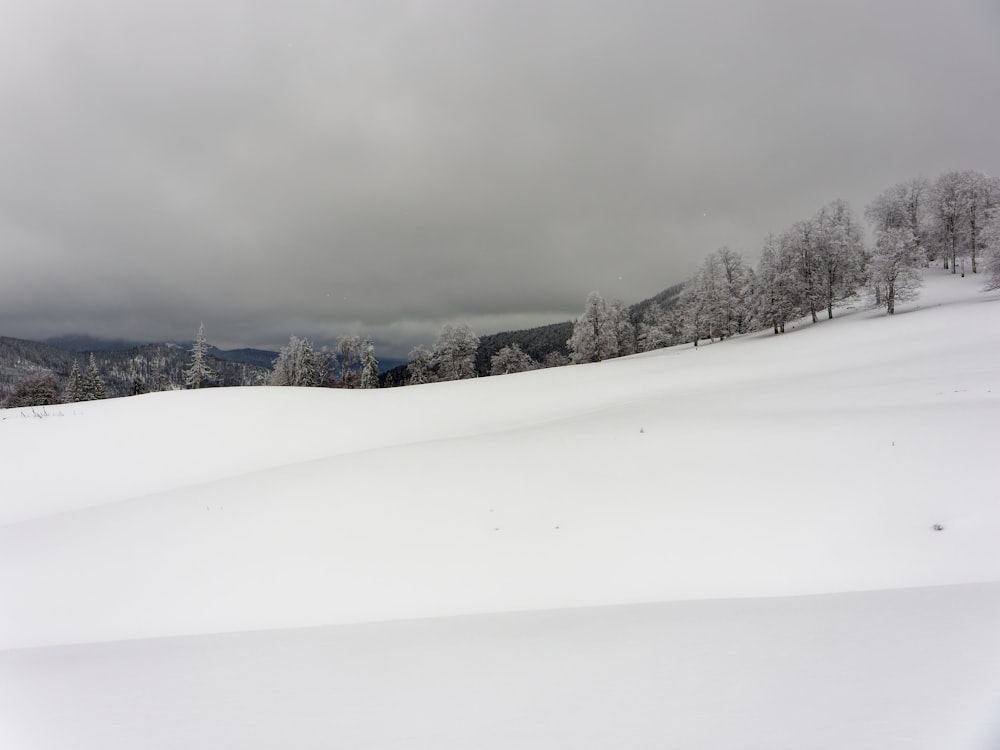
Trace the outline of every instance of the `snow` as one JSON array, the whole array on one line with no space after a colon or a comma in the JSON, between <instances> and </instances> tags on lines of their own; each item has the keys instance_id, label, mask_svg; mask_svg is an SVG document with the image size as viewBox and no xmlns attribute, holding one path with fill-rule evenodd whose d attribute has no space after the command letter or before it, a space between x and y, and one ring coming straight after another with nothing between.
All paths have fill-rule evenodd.
<instances>
[{"instance_id":1,"label":"snow","mask_svg":"<svg viewBox=\"0 0 1000 750\"><path fill-rule=\"evenodd\" d=\"M988 748L1000 746L1000 511L993 492L1000 398L1000 293L982 294L978 280L931 270L921 299L889 318L858 307L776 337L765 332L713 345L683 346L598 364L383 391L264 388L177 392L32 410L0 410L0 452L8 469L0 478L0 747L35 749L165 747L553 748Z\"/></svg>"}]
</instances>

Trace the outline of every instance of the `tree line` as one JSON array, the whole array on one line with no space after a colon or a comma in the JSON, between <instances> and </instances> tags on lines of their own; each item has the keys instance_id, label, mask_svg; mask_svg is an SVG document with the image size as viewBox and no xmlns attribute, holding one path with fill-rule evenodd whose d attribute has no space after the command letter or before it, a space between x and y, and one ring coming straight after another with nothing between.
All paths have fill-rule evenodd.
<instances>
[{"instance_id":1,"label":"tree line","mask_svg":"<svg viewBox=\"0 0 1000 750\"><path fill-rule=\"evenodd\" d=\"M444 325L431 349L416 345L409 353L408 363L380 376L372 338L340 337L336 347L316 349L308 339L295 336L280 350L268 376L249 375L245 364L241 383L212 369L203 323L182 372L182 383L189 388L223 384L363 388L422 384L520 372L569 364L596 362L680 343L720 340L765 328L783 334L787 323L807 316L815 324L824 313L831 320L838 304L863 296L892 316L898 304L917 298L921 282L920 269L937 260L950 274L983 273L986 289L1000 289L1000 180L972 170L946 172L932 182L919 176L885 189L864 208L864 216L873 231L874 243L866 247L863 225L845 200L833 200L808 218L764 239L755 268L728 246L710 253L687 283L670 288L651 300L627 308L620 300L605 301L598 291L589 294L582 314L575 321L526 331L493 334L484 350L480 337L467 325ZM104 398L107 394L92 353L86 371L74 362L65 386L48 373L27 378L17 384L6 403L12 407ZM133 366L132 394L178 387L160 359L152 359L143 375Z\"/></svg>"},{"instance_id":2,"label":"tree line","mask_svg":"<svg viewBox=\"0 0 1000 750\"><path fill-rule=\"evenodd\" d=\"M659 340L677 343L721 340L737 334L766 329L782 334L787 322L807 316L814 324L823 313L833 319L835 306L851 298L864 298L893 315L897 304L916 299L921 283L920 269L937 260L952 274L983 271L986 289L1000 288L1000 181L973 170L946 172L933 181L918 177L887 188L865 207L864 215L873 231L874 243L867 248L862 225L846 201L834 200L811 216L764 240L756 268L750 267L741 254L724 247L708 255L684 288L679 304L673 311L652 310L644 322L648 329L658 329Z\"/></svg>"}]
</instances>

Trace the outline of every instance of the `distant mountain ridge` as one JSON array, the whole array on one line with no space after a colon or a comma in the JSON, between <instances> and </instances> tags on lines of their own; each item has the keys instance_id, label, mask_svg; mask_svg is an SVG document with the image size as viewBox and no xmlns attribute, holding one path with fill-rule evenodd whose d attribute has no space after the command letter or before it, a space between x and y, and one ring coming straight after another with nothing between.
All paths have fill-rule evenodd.
<instances>
[{"instance_id":1,"label":"distant mountain ridge","mask_svg":"<svg viewBox=\"0 0 1000 750\"><path fill-rule=\"evenodd\" d=\"M85 366L92 352L110 397L123 396L153 386L152 381L157 380L159 389L183 387L184 375L192 342L143 343L121 339L106 339L83 334L69 334L36 341L0 336L0 403L10 393L18 380L33 376L50 376L64 384L74 363ZM573 321L564 321L526 329L482 335L476 359L477 375L489 375L492 356L505 347L516 344L537 362L542 362L551 354L568 355L567 342L573 331ZM279 352L246 347L226 351L210 345L209 354L218 377L214 385L232 386L261 384L265 381ZM684 285L676 284L649 298L628 307L630 319L637 327L651 307L658 306L666 310L675 305ZM385 357L379 360L383 385L388 379L398 384L407 381L406 359Z\"/></svg>"}]
</instances>

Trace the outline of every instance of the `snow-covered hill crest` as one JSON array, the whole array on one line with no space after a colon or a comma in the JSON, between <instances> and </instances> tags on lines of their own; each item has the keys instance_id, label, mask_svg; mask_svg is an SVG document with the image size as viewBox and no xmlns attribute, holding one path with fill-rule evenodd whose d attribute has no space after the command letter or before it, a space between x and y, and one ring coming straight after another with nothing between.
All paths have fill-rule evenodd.
<instances>
[{"instance_id":1,"label":"snow-covered hill crest","mask_svg":"<svg viewBox=\"0 0 1000 750\"><path fill-rule=\"evenodd\" d=\"M325 626L366 643L388 626L361 623L656 602L661 608L623 618L670 627L699 610L691 600L727 600L726 620L766 612L747 632L748 646L791 617L812 618L809 600L772 598L835 594L824 607L854 607L847 592L872 592L852 622L863 630L875 626L889 589L940 591L912 601L943 603L963 586L962 610L998 622L1000 509L995 500L996 425L1000 422L1000 293L981 294L974 280L930 274L923 300L889 319L859 308L814 326L804 324L782 336L758 334L698 348L677 347L621 360L501 377L372 392L277 388L203 390L54 407L41 419L26 411L0 411L0 452L5 462L0 499L0 695L17 681L85 678L86 672L44 671L67 654L99 656L119 647L65 645L161 638L164 646L224 632L227 644L252 643L250 631L280 630L296 644L295 628ZM977 671L966 688L986 703L948 708L939 738L958 726L986 728L986 707L1000 683ZM696 659L670 677L655 678L637 660L629 677L668 697L699 669ZM962 638L984 664L1000 664L1000 650L980 631L959 633L947 617L933 632ZM795 646L825 674L841 650L809 649L806 638ZM719 620L696 649L723 649ZM372 747L425 747L411 726L410 743L373 742ZM927 706L894 708L903 726ZM507 744L475 743L480 747L536 747L506 733ZM561 637L542 628L526 641L550 644ZM469 746L472 729L435 747ZM166 671L162 652L150 644L150 665ZM935 646L930 630L906 654ZM223 685L240 670L223 658ZM728 707L747 706L747 693L735 692ZM790 686L764 664L760 677ZM668 735L644 729L650 748ZM488 630L504 620L492 616L475 620ZM191 646L192 669L208 668ZM878 652L861 634L861 655ZM896 677L887 673L878 684L892 690ZM873 741L865 747L917 747ZM335 742L341 729L315 735Z\"/></svg>"}]
</instances>

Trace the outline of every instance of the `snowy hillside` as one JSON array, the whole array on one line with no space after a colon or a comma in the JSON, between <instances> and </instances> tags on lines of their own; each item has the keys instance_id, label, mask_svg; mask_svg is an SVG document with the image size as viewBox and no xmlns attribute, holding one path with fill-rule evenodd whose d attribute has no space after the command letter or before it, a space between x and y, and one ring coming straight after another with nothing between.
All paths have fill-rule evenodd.
<instances>
[{"instance_id":1,"label":"snowy hillside","mask_svg":"<svg viewBox=\"0 0 1000 750\"><path fill-rule=\"evenodd\" d=\"M711 345L677 347L621 360L500 377L381 391L259 388L182 391L0 414L0 747L25 748L669 748L1000 748L1000 508L995 487L1000 411L1000 293L982 294L979 283L932 270L921 299L890 318L860 308L777 337L764 333Z\"/></svg>"}]
</instances>

